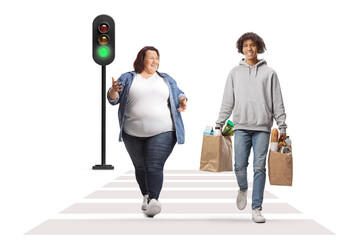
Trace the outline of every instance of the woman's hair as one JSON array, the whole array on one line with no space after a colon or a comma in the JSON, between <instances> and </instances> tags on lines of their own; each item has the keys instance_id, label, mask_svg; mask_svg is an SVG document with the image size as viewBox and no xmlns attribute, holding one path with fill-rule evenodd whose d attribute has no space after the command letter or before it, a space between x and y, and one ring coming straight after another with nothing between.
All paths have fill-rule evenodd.
<instances>
[{"instance_id":1,"label":"woman's hair","mask_svg":"<svg viewBox=\"0 0 360 240\"><path fill-rule=\"evenodd\" d=\"M155 47L149 46L145 46L145 47L141 49L137 55L137 56L134 62L133 66L136 73L141 73L144 69L144 61L146 54L147 51L149 50L156 51L157 54L160 59L160 55L159 52Z\"/></svg>"},{"instance_id":2,"label":"woman's hair","mask_svg":"<svg viewBox=\"0 0 360 240\"><path fill-rule=\"evenodd\" d=\"M238 40L236 45L239 53L244 54L243 51L243 42L246 40L250 39L257 43L258 49L258 53L264 53L266 49L265 43L264 42L262 38L256 34L252 32L248 32L244 34L238 39Z\"/></svg>"}]
</instances>

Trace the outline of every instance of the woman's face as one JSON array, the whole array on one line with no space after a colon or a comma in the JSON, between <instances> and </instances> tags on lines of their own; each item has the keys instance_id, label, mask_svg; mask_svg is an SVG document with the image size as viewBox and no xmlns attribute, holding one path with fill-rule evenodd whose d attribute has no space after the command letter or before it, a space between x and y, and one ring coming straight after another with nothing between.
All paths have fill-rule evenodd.
<instances>
[{"instance_id":1,"label":"woman's face","mask_svg":"<svg viewBox=\"0 0 360 240\"><path fill-rule=\"evenodd\" d=\"M150 74L152 74L156 72L158 68L159 64L159 58L156 51L151 50L147 50L146 53L144 61L144 71Z\"/></svg>"},{"instance_id":2,"label":"woman's face","mask_svg":"<svg viewBox=\"0 0 360 240\"><path fill-rule=\"evenodd\" d=\"M243 48L242 50L246 58L246 59L251 60L257 59L258 48L257 43L250 39L248 39L243 42Z\"/></svg>"}]
</instances>

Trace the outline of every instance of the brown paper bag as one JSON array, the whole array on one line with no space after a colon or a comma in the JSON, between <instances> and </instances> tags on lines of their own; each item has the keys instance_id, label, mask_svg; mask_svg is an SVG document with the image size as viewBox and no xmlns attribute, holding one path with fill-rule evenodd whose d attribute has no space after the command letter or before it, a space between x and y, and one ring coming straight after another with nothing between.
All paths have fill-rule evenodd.
<instances>
[{"instance_id":1,"label":"brown paper bag","mask_svg":"<svg viewBox=\"0 0 360 240\"><path fill-rule=\"evenodd\" d=\"M269 180L271 185L273 185L292 186L293 174L293 161L292 154L288 155L270 150L269 153L268 162Z\"/></svg>"},{"instance_id":2,"label":"brown paper bag","mask_svg":"<svg viewBox=\"0 0 360 240\"><path fill-rule=\"evenodd\" d=\"M225 136L203 135L203 139L201 157L200 166L200 170L214 172L231 171L233 170L232 165L232 142L230 136Z\"/></svg>"}]
</instances>

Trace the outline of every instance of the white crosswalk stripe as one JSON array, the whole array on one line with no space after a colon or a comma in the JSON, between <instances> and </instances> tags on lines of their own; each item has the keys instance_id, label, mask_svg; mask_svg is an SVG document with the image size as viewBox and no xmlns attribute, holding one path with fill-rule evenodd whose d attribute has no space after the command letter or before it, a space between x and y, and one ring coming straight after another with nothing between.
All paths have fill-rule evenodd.
<instances>
[{"instance_id":1,"label":"white crosswalk stripe","mask_svg":"<svg viewBox=\"0 0 360 240\"><path fill-rule=\"evenodd\" d=\"M238 210L235 203L238 189L234 172L216 173L203 172L196 170L166 170L164 174L164 185L159 199L162 204L162 212L153 218L147 218L140 209L142 197L134 176L134 171L130 171L118 177L111 182L91 193L81 201L73 204L55 216L26 233L26 235L166 235L296 235L334 235L332 232L277 197L273 194L265 190L263 209L263 213L267 220L266 224L254 224L251 219L251 196L252 184L249 182L248 205L242 212Z\"/></svg>"}]
</instances>

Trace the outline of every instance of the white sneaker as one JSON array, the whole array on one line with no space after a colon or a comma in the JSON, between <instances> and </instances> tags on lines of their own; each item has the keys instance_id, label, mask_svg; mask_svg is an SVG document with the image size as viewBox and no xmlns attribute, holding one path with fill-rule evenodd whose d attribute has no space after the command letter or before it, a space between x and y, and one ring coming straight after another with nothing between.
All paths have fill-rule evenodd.
<instances>
[{"instance_id":1,"label":"white sneaker","mask_svg":"<svg viewBox=\"0 0 360 240\"><path fill-rule=\"evenodd\" d=\"M265 223L266 219L262 216L260 208L253 210L252 211L252 218L255 223Z\"/></svg>"},{"instance_id":2,"label":"white sneaker","mask_svg":"<svg viewBox=\"0 0 360 240\"><path fill-rule=\"evenodd\" d=\"M145 212L145 213L148 217L152 217L161 212L161 206L160 202L155 199L151 199L149 203Z\"/></svg>"},{"instance_id":3,"label":"white sneaker","mask_svg":"<svg viewBox=\"0 0 360 240\"><path fill-rule=\"evenodd\" d=\"M242 210L246 207L247 203L247 190L244 192L240 190L238 190L238 194L236 203L238 208L241 210Z\"/></svg>"},{"instance_id":4,"label":"white sneaker","mask_svg":"<svg viewBox=\"0 0 360 240\"><path fill-rule=\"evenodd\" d=\"M147 208L148 204L147 200L148 202L148 198L149 196L148 195L144 195L143 198L143 202L141 206L141 208L144 212Z\"/></svg>"}]
</instances>

